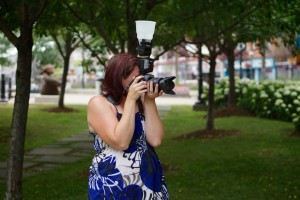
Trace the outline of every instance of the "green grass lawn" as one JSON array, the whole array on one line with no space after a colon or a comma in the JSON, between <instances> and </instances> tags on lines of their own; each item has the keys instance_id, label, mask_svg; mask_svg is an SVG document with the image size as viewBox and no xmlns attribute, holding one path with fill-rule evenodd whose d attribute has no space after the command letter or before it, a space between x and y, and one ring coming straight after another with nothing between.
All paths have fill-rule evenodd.
<instances>
[{"instance_id":1,"label":"green grass lawn","mask_svg":"<svg viewBox=\"0 0 300 200\"><path fill-rule=\"evenodd\" d=\"M206 122L203 118L205 112L193 112L191 106L175 106L164 119L166 134L163 144L156 150L162 163L169 166L170 170L165 173L171 200L199 200L214 199L218 200L231 199L241 200L276 199L300 199L300 138L286 135L285 132L292 131L294 127L292 123L248 117L239 117L217 118L215 122L216 128L240 130L240 134L233 136L214 139L190 139L179 141L172 138L205 127ZM87 173L93 155L74 164L69 164L47 172L42 172L34 176L25 178L23 183L24 199L62 199L87 199ZM77 117L84 120L74 119L70 120L68 114L59 114L44 123L46 127L49 122L54 124L50 126L60 127L57 131L73 128L73 133L85 128L85 107L75 107L80 111ZM30 124L37 121L37 118L48 118L37 114L49 115L40 111L39 107L30 108L29 133L37 136L27 138L27 144L32 147L41 145L50 141L39 142L34 140L44 140L43 135L48 132L38 131L35 126ZM0 135L3 135L2 121L10 121L7 116L3 117L2 112L6 108L0 107ZM5 183L0 181L0 198L4 195ZM57 121L62 116L64 123L56 126ZM54 137L52 141L58 138Z\"/></svg>"},{"instance_id":2,"label":"green grass lawn","mask_svg":"<svg viewBox=\"0 0 300 200\"><path fill-rule=\"evenodd\" d=\"M77 106L67 107L73 109L77 112L54 113L43 111L45 109L55 107L55 105L50 106L44 105L30 105L28 115L26 138L25 147L26 151L43 145L50 144L56 141L67 137L87 130L86 115L86 106ZM12 117L13 105L0 105L0 160L7 158L8 152L10 132Z\"/></svg>"}]
</instances>

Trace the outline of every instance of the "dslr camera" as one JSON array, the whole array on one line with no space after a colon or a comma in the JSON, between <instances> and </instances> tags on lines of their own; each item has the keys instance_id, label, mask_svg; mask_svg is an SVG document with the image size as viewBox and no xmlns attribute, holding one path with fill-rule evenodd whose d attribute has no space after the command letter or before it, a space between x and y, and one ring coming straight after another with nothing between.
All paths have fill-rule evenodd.
<instances>
[{"instance_id":1,"label":"dslr camera","mask_svg":"<svg viewBox=\"0 0 300 200\"><path fill-rule=\"evenodd\" d=\"M146 82L148 82L152 81L154 85L158 84L158 91L164 90L163 91L164 93L173 95L177 94L173 91L175 85L173 81L176 77L175 76L165 77L153 77L155 76L151 74L147 74L153 71L153 67L154 59L150 58L150 56L152 52L152 39L155 27L155 22L149 21L136 21L138 40L139 40L137 49L138 57L138 66L140 71L140 75L143 75Z\"/></svg>"}]
</instances>

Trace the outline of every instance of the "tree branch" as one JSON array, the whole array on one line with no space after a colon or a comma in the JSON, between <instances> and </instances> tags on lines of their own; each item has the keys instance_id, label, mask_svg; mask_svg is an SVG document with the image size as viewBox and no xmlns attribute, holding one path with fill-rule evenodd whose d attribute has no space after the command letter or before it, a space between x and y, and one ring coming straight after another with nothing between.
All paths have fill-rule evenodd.
<instances>
[{"instance_id":1,"label":"tree branch","mask_svg":"<svg viewBox=\"0 0 300 200\"><path fill-rule=\"evenodd\" d=\"M38 9L34 12L32 10L32 13L37 13L35 15L31 17L30 22L30 23L34 24L37 20L42 14L45 10L45 9L50 1L51 0L45 0L41 2L37 8Z\"/></svg>"},{"instance_id":2,"label":"tree branch","mask_svg":"<svg viewBox=\"0 0 300 200\"><path fill-rule=\"evenodd\" d=\"M155 56L154 60L158 60L160 56L161 56L172 48L173 48L178 45L182 43L184 40L180 40L178 41L172 45L171 44L171 48L170 49L166 49L161 52Z\"/></svg>"},{"instance_id":3,"label":"tree branch","mask_svg":"<svg viewBox=\"0 0 300 200\"><path fill-rule=\"evenodd\" d=\"M119 53L117 48L113 45L111 41L104 30L103 26L101 25L103 24L100 24L97 29L97 30L104 40L109 49L115 54Z\"/></svg>"},{"instance_id":4,"label":"tree branch","mask_svg":"<svg viewBox=\"0 0 300 200\"><path fill-rule=\"evenodd\" d=\"M66 3L63 3L67 8L73 15L73 16L79 20L80 21L88 25L92 24L86 20L85 19L81 17L81 15L76 12L73 8Z\"/></svg>"},{"instance_id":5,"label":"tree branch","mask_svg":"<svg viewBox=\"0 0 300 200\"><path fill-rule=\"evenodd\" d=\"M95 56L99 63L100 63L104 66L105 66L105 62L103 61L102 60L98 55L97 52L92 49L89 44L86 43L84 38L83 38L77 30L74 30L79 38L84 47L85 47Z\"/></svg>"},{"instance_id":6,"label":"tree branch","mask_svg":"<svg viewBox=\"0 0 300 200\"><path fill-rule=\"evenodd\" d=\"M50 34L54 40L60 53L63 58L65 58L65 56L61 46L59 42L56 34L52 32L51 34L50 32Z\"/></svg>"},{"instance_id":7,"label":"tree branch","mask_svg":"<svg viewBox=\"0 0 300 200\"><path fill-rule=\"evenodd\" d=\"M8 26L4 20L3 21L2 17L0 17L0 31L4 33L4 34L11 43L17 48L18 44L18 40L19 41L17 36L11 31L13 30L10 30Z\"/></svg>"},{"instance_id":8,"label":"tree branch","mask_svg":"<svg viewBox=\"0 0 300 200\"><path fill-rule=\"evenodd\" d=\"M200 43L204 43L226 32L231 29L237 25L245 18L251 14L257 9L259 8L257 7L256 7L251 10L250 10L243 15L238 19L231 24L227 27L224 29L219 31L215 34L213 34L209 37L201 41L197 41L198 44L198 42ZM263 3L265 3L264 1ZM261 4L260 5L261 7Z\"/></svg>"}]
</instances>

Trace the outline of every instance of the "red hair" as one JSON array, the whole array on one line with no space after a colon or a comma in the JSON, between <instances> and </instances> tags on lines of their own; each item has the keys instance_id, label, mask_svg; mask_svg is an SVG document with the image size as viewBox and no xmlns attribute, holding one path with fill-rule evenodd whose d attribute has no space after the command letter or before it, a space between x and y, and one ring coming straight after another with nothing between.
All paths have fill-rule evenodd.
<instances>
[{"instance_id":1,"label":"red hair","mask_svg":"<svg viewBox=\"0 0 300 200\"><path fill-rule=\"evenodd\" d=\"M114 100L115 102L119 103L124 95L124 88L122 84L122 80L127 78L133 71L136 66L138 66L138 62L137 57L127 53L123 53L121 54L117 54L112 57L108 62L107 66L106 67L104 79L103 84L101 87L101 94L106 97L111 96Z\"/></svg>"}]
</instances>

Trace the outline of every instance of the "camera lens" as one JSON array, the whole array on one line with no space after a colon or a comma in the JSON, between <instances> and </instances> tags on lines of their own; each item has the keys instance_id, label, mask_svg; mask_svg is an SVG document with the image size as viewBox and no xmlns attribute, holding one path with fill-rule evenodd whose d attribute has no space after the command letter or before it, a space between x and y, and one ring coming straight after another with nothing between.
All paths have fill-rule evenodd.
<instances>
[{"instance_id":1,"label":"camera lens","mask_svg":"<svg viewBox=\"0 0 300 200\"><path fill-rule=\"evenodd\" d=\"M144 74L144 79L147 83L148 82L152 81L154 85L158 84L158 89L160 90L158 91L163 90L164 93L169 94L175 95L176 94L173 90L175 86L175 85L173 81L176 77L174 76L162 78L154 77L154 76L150 74L146 74L145 76Z\"/></svg>"}]
</instances>

